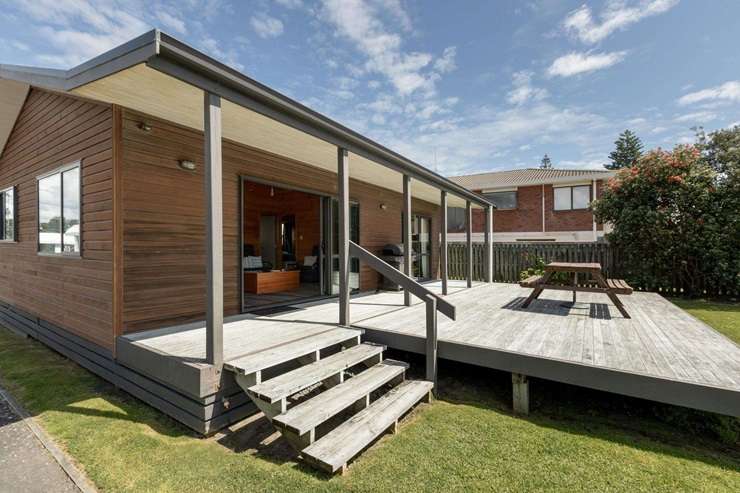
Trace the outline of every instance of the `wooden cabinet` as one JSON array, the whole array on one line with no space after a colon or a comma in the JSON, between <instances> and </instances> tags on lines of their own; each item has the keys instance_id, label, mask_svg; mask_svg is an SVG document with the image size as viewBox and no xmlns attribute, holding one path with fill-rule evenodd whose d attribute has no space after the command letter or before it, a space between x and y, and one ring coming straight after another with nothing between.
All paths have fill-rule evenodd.
<instances>
[{"instance_id":1,"label":"wooden cabinet","mask_svg":"<svg viewBox=\"0 0 740 493\"><path fill-rule=\"evenodd\" d=\"M246 292L257 294L263 294L297 290L300 284L300 271L283 271L276 270L267 272L244 272L244 288Z\"/></svg>"}]
</instances>

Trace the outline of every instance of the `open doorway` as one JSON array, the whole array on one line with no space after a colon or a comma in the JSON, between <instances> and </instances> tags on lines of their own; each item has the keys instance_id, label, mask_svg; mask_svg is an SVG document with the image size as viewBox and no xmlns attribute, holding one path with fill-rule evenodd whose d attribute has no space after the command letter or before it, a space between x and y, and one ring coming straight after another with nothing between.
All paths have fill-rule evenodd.
<instances>
[{"instance_id":1,"label":"open doorway","mask_svg":"<svg viewBox=\"0 0 740 493\"><path fill-rule=\"evenodd\" d=\"M336 199L312 192L244 178L242 182L242 311L251 311L289 305L338 293L338 208ZM359 243L359 205L352 202L350 209L350 239ZM360 287L358 259L351 259L350 278L350 288L357 291Z\"/></svg>"}]
</instances>

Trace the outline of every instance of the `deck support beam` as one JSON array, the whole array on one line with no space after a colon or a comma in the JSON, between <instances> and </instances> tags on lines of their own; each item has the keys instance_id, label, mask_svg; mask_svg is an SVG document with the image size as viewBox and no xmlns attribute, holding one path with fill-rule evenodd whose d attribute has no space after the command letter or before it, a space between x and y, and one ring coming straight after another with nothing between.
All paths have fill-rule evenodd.
<instances>
[{"instance_id":1,"label":"deck support beam","mask_svg":"<svg viewBox=\"0 0 740 493\"><path fill-rule=\"evenodd\" d=\"M426 301L426 379L432 382L435 390L437 385L437 375L438 371L437 367L438 355L438 332L437 309L437 301L435 297L431 296L427 296Z\"/></svg>"},{"instance_id":2,"label":"deck support beam","mask_svg":"<svg viewBox=\"0 0 740 493\"><path fill-rule=\"evenodd\" d=\"M486 268L485 275L485 281L489 283L493 282L493 206L487 206L485 210L485 226L484 230L486 254L485 267Z\"/></svg>"},{"instance_id":3,"label":"deck support beam","mask_svg":"<svg viewBox=\"0 0 740 493\"><path fill-rule=\"evenodd\" d=\"M222 141L221 100L219 96L204 91L204 133L205 137L204 154L204 175L206 207L206 266L207 280L206 293L206 361L220 370L223 363L223 221L222 198Z\"/></svg>"},{"instance_id":4,"label":"deck support beam","mask_svg":"<svg viewBox=\"0 0 740 493\"><path fill-rule=\"evenodd\" d=\"M466 263L466 274L467 286L468 288L472 287L473 273L473 258L472 235L472 205L470 201L466 201L466 217L465 221L466 225L466 250L467 254Z\"/></svg>"},{"instance_id":5,"label":"deck support beam","mask_svg":"<svg viewBox=\"0 0 740 493\"><path fill-rule=\"evenodd\" d=\"M516 414L529 415L529 387L528 376L516 373L512 373L513 406L513 410Z\"/></svg>"},{"instance_id":6,"label":"deck support beam","mask_svg":"<svg viewBox=\"0 0 740 493\"><path fill-rule=\"evenodd\" d=\"M350 324L350 291L349 278L350 272L349 239L349 162L348 152L345 148L338 147L338 225L339 229L338 233L339 263L339 324L346 326Z\"/></svg>"},{"instance_id":7,"label":"deck support beam","mask_svg":"<svg viewBox=\"0 0 740 493\"><path fill-rule=\"evenodd\" d=\"M404 274L410 277L411 273L412 251L412 242L411 221L412 217L411 198L411 176L403 174L403 212L402 217L403 225L402 229L403 233L404 259ZM404 302L405 306L411 306L411 294L409 290L405 288L404 293Z\"/></svg>"},{"instance_id":8,"label":"deck support beam","mask_svg":"<svg viewBox=\"0 0 740 493\"><path fill-rule=\"evenodd\" d=\"M440 223L441 234L440 255L442 291L443 296L448 294L448 228L447 191L441 190L440 209L441 218Z\"/></svg>"}]
</instances>

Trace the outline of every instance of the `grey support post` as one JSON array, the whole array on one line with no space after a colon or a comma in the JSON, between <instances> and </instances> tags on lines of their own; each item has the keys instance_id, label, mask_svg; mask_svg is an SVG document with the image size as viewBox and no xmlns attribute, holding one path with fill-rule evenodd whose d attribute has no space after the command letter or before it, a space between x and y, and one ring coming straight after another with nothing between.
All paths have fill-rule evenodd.
<instances>
[{"instance_id":1,"label":"grey support post","mask_svg":"<svg viewBox=\"0 0 740 493\"><path fill-rule=\"evenodd\" d=\"M467 255L466 272L467 286L468 288L472 287L473 271L473 258L472 235L472 205L470 201L466 201L466 247Z\"/></svg>"},{"instance_id":2,"label":"grey support post","mask_svg":"<svg viewBox=\"0 0 740 493\"><path fill-rule=\"evenodd\" d=\"M339 263L339 325L349 325L350 321L350 298L349 275L350 266L349 249L349 163L348 152L345 148L338 147L338 224L339 229L338 233Z\"/></svg>"},{"instance_id":3,"label":"grey support post","mask_svg":"<svg viewBox=\"0 0 740 493\"><path fill-rule=\"evenodd\" d=\"M529 414L529 387L528 376L516 373L512 373L513 401L513 411L518 414L527 415Z\"/></svg>"},{"instance_id":4,"label":"grey support post","mask_svg":"<svg viewBox=\"0 0 740 493\"><path fill-rule=\"evenodd\" d=\"M402 214L403 228L404 262L404 274L410 277L411 273L412 244L411 240L412 236L411 231L411 192L410 188L411 178L407 175L403 175L403 216ZM411 306L411 294L406 288L404 291L404 302L405 306Z\"/></svg>"},{"instance_id":5,"label":"grey support post","mask_svg":"<svg viewBox=\"0 0 740 493\"><path fill-rule=\"evenodd\" d=\"M448 230L447 197L447 192L443 190L441 193L441 201L440 205L441 213L441 219L440 223L441 233L440 256L442 288L442 295L448 295L448 243L447 234Z\"/></svg>"},{"instance_id":6,"label":"grey support post","mask_svg":"<svg viewBox=\"0 0 740 493\"><path fill-rule=\"evenodd\" d=\"M485 210L485 235L486 257L486 282L489 283L493 282L493 210L492 206L487 206Z\"/></svg>"},{"instance_id":7,"label":"grey support post","mask_svg":"<svg viewBox=\"0 0 740 493\"><path fill-rule=\"evenodd\" d=\"M219 96L205 92L204 97L204 164L206 211L206 255L207 291L206 308L206 358L208 363L219 368L223 365L223 222L222 199L222 156L221 101Z\"/></svg>"}]
</instances>

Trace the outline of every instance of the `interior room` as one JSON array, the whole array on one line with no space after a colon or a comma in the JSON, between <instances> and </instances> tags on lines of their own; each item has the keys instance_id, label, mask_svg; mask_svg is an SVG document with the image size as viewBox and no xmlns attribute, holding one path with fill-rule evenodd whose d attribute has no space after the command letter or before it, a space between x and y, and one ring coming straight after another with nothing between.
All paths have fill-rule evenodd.
<instances>
[{"instance_id":1,"label":"interior room","mask_svg":"<svg viewBox=\"0 0 740 493\"><path fill-rule=\"evenodd\" d=\"M321 267L323 262L321 248L321 225L322 197L314 194L251 181L243 181L243 305L245 310L272 305L280 305L323 295Z\"/></svg>"}]
</instances>

